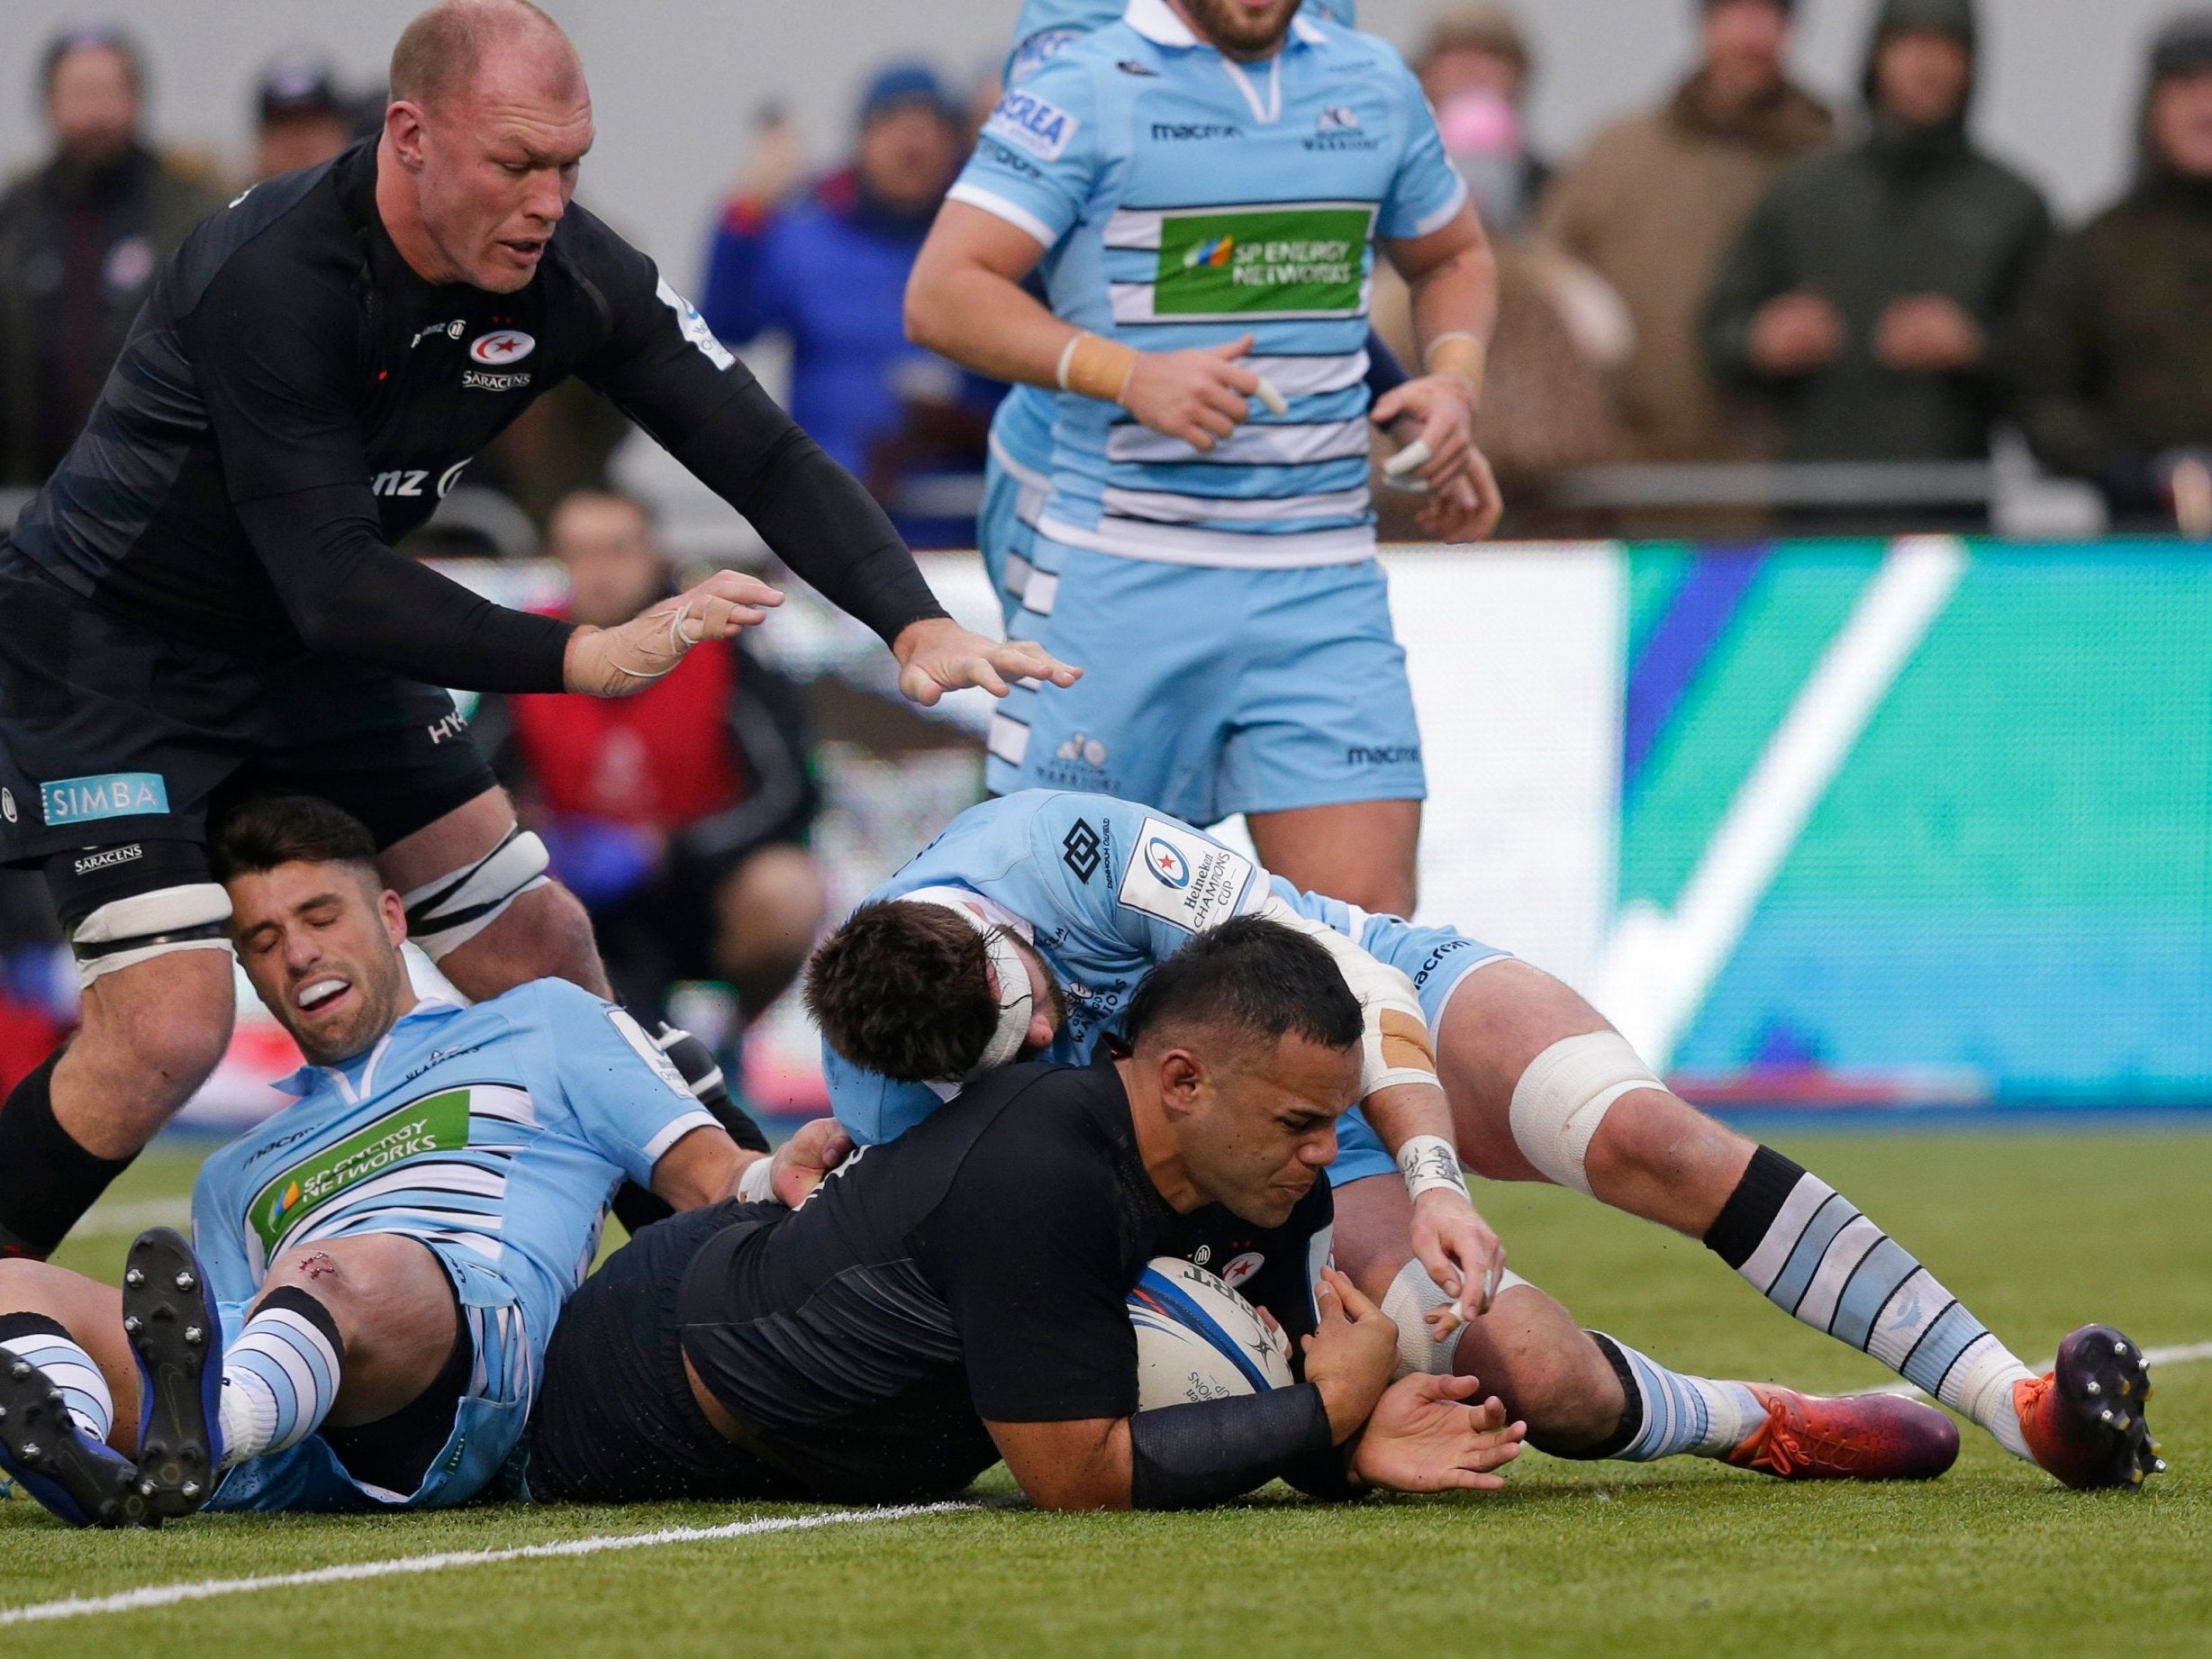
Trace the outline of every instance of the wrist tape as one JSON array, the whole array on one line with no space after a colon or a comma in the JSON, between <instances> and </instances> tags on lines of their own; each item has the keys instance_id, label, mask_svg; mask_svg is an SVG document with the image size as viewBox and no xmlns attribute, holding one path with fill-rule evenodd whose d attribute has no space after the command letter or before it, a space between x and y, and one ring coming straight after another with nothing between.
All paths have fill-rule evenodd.
<instances>
[{"instance_id":1,"label":"wrist tape","mask_svg":"<svg viewBox=\"0 0 2212 1659\"><path fill-rule=\"evenodd\" d=\"M741 1172L736 1188L736 1196L747 1202L775 1202L773 1186L773 1156L764 1155L757 1157Z\"/></svg>"},{"instance_id":2,"label":"wrist tape","mask_svg":"<svg viewBox=\"0 0 2212 1659\"><path fill-rule=\"evenodd\" d=\"M1460 330L1441 334L1428 343L1424 353L1424 366L1432 374L1458 376L1467 383L1471 402L1478 400L1487 365L1488 349L1477 336Z\"/></svg>"},{"instance_id":3,"label":"wrist tape","mask_svg":"<svg viewBox=\"0 0 2212 1659\"><path fill-rule=\"evenodd\" d=\"M1428 1191L1446 1191L1469 1202L1464 1171L1455 1147L1444 1138L1431 1134L1412 1137L1399 1148L1397 1160L1410 1199L1417 1201Z\"/></svg>"},{"instance_id":4,"label":"wrist tape","mask_svg":"<svg viewBox=\"0 0 2212 1659\"><path fill-rule=\"evenodd\" d=\"M1068 340L1060 355L1056 377L1061 389L1101 401L1120 404L1139 357L1135 349L1089 332L1079 332Z\"/></svg>"}]
</instances>

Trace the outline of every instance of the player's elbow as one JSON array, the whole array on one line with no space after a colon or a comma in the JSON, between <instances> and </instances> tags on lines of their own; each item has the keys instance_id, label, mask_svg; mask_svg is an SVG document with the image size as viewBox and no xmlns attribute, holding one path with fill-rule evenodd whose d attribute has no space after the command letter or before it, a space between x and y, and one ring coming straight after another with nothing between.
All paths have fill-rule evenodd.
<instances>
[{"instance_id":1,"label":"player's elbow","mask_svg":"<svg viewBox=\"0 0 2212 1659\"><path fill-rule=\"evenodd\" d=\"M946 348L940 327L946 310L939 295L938 279L923 265L918 264L910 279L903 296L902 319L906 339L916 346L942 353Z\"/></svg>"},{"instance_id":2,"label":"player's elbow","mask_svg":"<svg viewBox=\"0 0 2212 1659\"><path fill-rule=\"evenodd\" d=\"M1127 1511L1133 1507L1130 1482L1125 1474L1118 1482L1109 1474L1094 1469L1036 1471L1019 1478L1025 1494L1034 1506L1041 1509L1064 1512Z\"/></svg>"}]
</instances>

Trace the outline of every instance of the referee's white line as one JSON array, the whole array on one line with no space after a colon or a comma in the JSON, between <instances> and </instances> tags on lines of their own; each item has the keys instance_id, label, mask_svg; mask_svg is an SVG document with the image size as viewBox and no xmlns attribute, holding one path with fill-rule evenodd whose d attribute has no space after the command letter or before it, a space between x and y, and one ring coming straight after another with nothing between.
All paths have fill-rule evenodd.
<instances>
[{"instance_id":1,"label":"referee's white line","mask_svg":"<svg viewBox=\"0 0 2212 1659\"><path fill-rule=\"evenodd\" d=\"M2212 1341L2143 1350L2143 1356L2153 1367L2182 1364L2212 1359ZM1867 1392L1903 1396L1926 1397L1921 1390L1909 1382L1899 1381ZM2055 1361L2047 1361L2038 1371L2046 1373Z\"/></svg>"},{"instance_id":2,"label":"referee's white line","mask_svg":"<svg viewBox=\"0 0 2212 1659\"><path fill-rule=\"evenodd\" d=\"M279 1574L149 1586L101 1597L75 1597L0 1610L0 1627L145 1609L220 1597L269 1590L440 1572L449 1569L537 1558L563 1557L846 1525L880 1522L978 1509L975 1503L955 1501L752 1520L707 1528L678 1528L641 1534L600 1536L493 1550L460 1551L333 1565Z\"/></svg>"}]
</instances>

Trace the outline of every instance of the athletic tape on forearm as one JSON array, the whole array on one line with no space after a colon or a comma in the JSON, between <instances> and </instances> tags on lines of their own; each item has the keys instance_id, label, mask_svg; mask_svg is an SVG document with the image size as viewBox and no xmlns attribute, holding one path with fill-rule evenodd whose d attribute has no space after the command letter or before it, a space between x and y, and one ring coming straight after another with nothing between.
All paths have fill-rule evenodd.
<instances>
[{"instance_id":1,"label":"athletic tape on forearm","mask_svg":"<svg viewBox=\"0 0 2212 1659\"><path fill-rule=\"evenodd\" d=\"M1308 1459L1333 1451L1333 1436L1320 1392L1312 1383L1138 1412L1130 1420L1132 1507L1140 1509L1189 1509L1219 1503L1248 1492Z\"/></svg>"},{"instance_id":2,"label":"athletic tape on forearm","mask_svg":"<svg viewBox=\"0 0 2212 1659\"><path fill-rule=\"evenodd\" d=\"M1139 355L1134 349L1086 331L1073 336L1063 348L1056 367L1056 379L1061 389L1108 403L1121 403Z\"/></svg>"},{"instance_id":3,"label":"athletic tape on forearm","mask_svg":"<svg viewBox=\"0 0 2212 1659\"><path fill-rule=\"evenodd\" d=\"M1397 1160L1410 1199L1417 1200L1429 1191L1446 1191L1469 1201L1464 1171L1455 1147L1446 1140L1436 1135L1419 1135L1410 1138L1398 1148Z\"/></svg>"},{"instance_id":4,"label":"athletic tape on forearm","mask_svg":"<svg viewBox=\"0 0 2212 1659\"><path fill-rule=\"evenodd\" d=\"M1411 980L1400 970L1376 959L1345 934L1299 913L1278 894L1271 893L1256 913L1311 938L1332 956L1346 985L1361 1003L1364 1025L1362 1099L1382 1089L1404 1083L1437 1083L1437 1074L1433 1039Z\"/></svg>"}]
</instances>

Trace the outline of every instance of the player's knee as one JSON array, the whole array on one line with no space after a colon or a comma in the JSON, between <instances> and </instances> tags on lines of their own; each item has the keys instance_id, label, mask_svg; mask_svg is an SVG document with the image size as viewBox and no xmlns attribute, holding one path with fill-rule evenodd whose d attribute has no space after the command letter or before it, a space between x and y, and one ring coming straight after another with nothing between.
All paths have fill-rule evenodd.
<instances>
[{"instance_id":1,"label":"player's knee","mask_svg":"<svg viewBox=\"0 0 2212 1659\"><path fill-rule=\"evenodd\" d=\"M1550 1453L1566 1455L1599 1445L1618 1430L1625 1404L1619 1381L1597 1344L1579 1330L1574 1339L1525 1354L1517 1359L1509 1408L1529 1423L1531 1443Z\"/></svg>"},{"instance_id":2,"label":"player's knee","mask_svg":"<svg viewBox=\"0 0 2212 1659\"><path fill-rule=\"evenodd\" d=\"M1553 1183L1589 1194L1593 1191L1588 1163L1591 1144L1618 1101L1630 1092L1665 1087L1616 1031L1605 1030L1566 1038L1551 1044L1534 1057L1513 1087L1509 1109L1512 1140L1530 1164Z\"/></svg>"},{"instance_id":3,"label":"player's knee","mask_svg":"<svg viewBox=\"0 0 2212 1659\"><path fill-rule=\"evenodd\" d=\"M1640 1181L1671 1187L1725 1169L1731 1182L1751 1157L1754 1145L1664 1089L1647 1089L1629 1107L1611 1111L1590 1144L1584 1165L1593 1184L1616 1192L1627 1182Z\"/></svg>"},{"instance_id":4,"label":"player's knee","mask_svg":"<svg viewBox=\"0 0 2212 1659\"><path fill-rule=\"evenodd\" d=\"M72 1074L85 1067L104 1075L122 1071L142 1081L159 1080L170 1086L157 1092L181 1101L213 1073L229 1046L236 1008L230 956L196 952L150 959L96 981L85 998L85 1022L66 1060Z\"/></svg>"}]
</instances>

